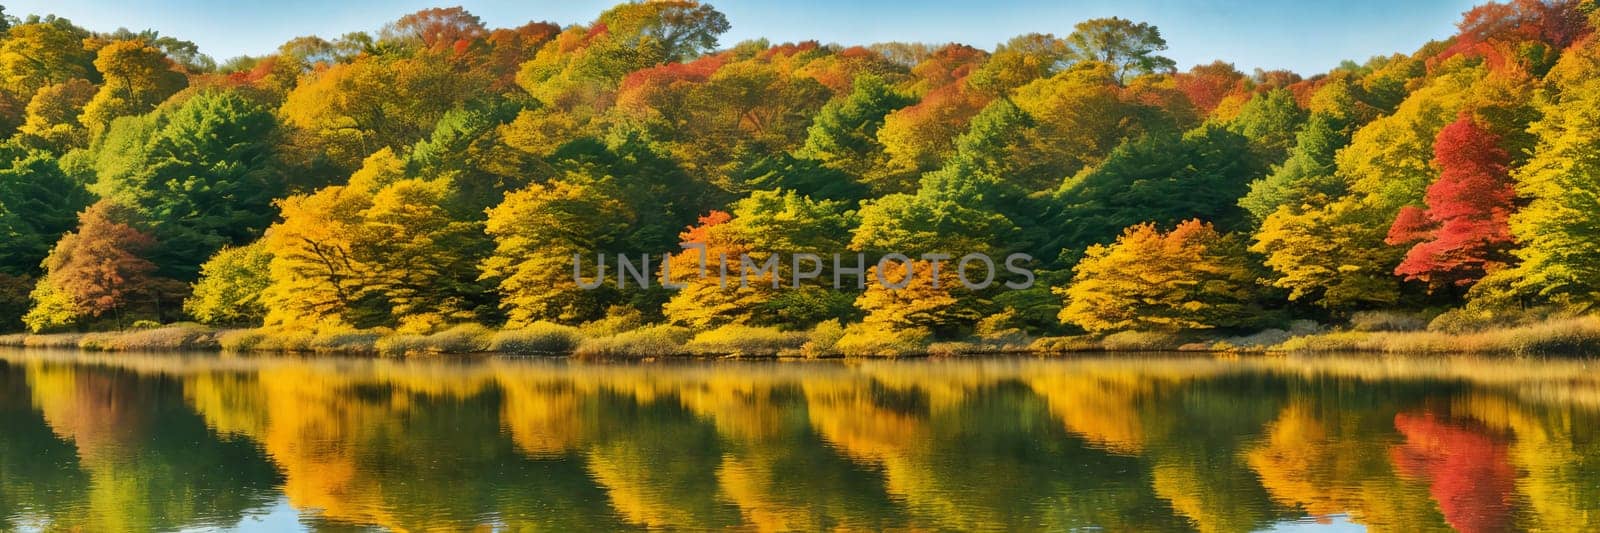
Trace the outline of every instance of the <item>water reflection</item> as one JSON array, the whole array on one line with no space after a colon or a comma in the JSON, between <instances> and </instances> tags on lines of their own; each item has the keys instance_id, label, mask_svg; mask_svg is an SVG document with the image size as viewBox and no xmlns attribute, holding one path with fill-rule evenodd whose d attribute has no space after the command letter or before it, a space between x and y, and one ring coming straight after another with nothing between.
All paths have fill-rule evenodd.
<instances>
[{"instance_id":1,"label":"water reflection","mask_svg":"<svg viewBox=\"0 0 1600 533\"><path fill-rule=\"evenodd\" d=\"M1581 361L1500 362L1471 359L1027 359L837 363L684 363L637 365L495 359L477 362L109 355L12 351L0 355L0 529L131 531L230 526L292 511L306 530L375 526L398 530L545 529L1052 529L1251 531L1287 524L1358 524L1381 530L1600 530L1599 378Z\"/></svg>"}]
</instances>

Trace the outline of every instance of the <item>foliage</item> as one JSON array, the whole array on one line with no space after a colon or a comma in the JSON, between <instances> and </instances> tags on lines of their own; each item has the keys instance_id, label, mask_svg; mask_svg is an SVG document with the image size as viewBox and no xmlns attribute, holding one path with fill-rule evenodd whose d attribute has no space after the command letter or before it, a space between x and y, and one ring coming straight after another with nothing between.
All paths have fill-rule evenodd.
<instances>
[{"instance_id":1,"label":"foliage","mask_svg":"<svg viewBox=\"0 0 1600 533\"><path fill-rule=\"evenodd\" d=\"M12 332L21 330L24 325L21 318L28 312L31 303L29 297L34 284L31 278L23 276L15 276L0 272L0 332Z\"/></svg>"},{"instance_id":2,"label":"foliage","mask_svg":"<svg viewBox=\"0 0 1600 533\"><path fill-rule=\"evenodd\" d=\"M831 350L847 357L890 357L923 354L931 337L931 333L921 329L895 329L861 323L856 323L846 327L843 334L833 344Z\"/></svg>"},{"instance_id":3,"label":"foliage","mask_svg":"<svg viewBox=\"0 0 1600 533\"><path fill-rule=\"evenodd\" d=\"M581 357L610 358L643 358L681 355L685 353L684 343L690 339L690 331L680 327L668 325L654 325L617 333L612 336L588 338L581 342L574 354Z\"/></svg>"},{"instance_id":4,"label":"foliage","mask_svg":"<svg viewBox=\"0 0 1600 533\"><path fill-rule=\"evenodd\" d=\"M125 311L142 310L160 318L163 297L173 304L172 296L179 291L170 280L159 279L155 274L156 266L145 255L156 244L151 235L135 226L142 223L131 209L103 199L79 214L78 231L61 236L44 262L46 273L35 293L35 299L40 309L56 309L43 314L30 324L65 324L73 317L98 318L112 313L121 323Z\"/></svg>"},{"instance_id":5,"label":"foliage","mask_svg":"<svg viewBox=\"0 0 1600 533\"><path fill-rule=\"evenodd\" d=\"M93 198L81 183L64 172L55 158L36 152L10 154L9 167L0 168L0 271L15 276L35 274L53 243L77 224L77 214L93 202Z\"/></svg>"},{"instance_id":6,"label":"foliage","mask_svg":"<svg viewBox=\"0 0 1600 533\"><path fill-rule=\"evenodd\" d=\"M1600 257L1591 251L1600 52L1590 2L1521 0L1478 6L1463 15L1455 35L1409 51L1342 63L1323 73L1243 72L1223 60L1177 72L1157 27L1116 17L1081 21L1065 36L1030 32L987 50L960 44L883 43L867 46L752 40L724 46L729 18L708 4L677 0L622 3L583 24L495 28L461 7L418 10L369 33L296 37L269 54L215 63L192 42L150 31L91 32L56 16L0 17L0 321L42 329L94 329L193 318L207 323L270 328L237 343L309 351L431 352L490 342L485 332L442 335L457 323L506 327L506 342L560 347L575 341L564 328L580 325L592 353L681 353L693 334L705 350L812 354L974 353L1008 349L1036 336L1129 329L1185 341L1171 330L1246 328L1297 317L1324 320L1371 309L1438 312L1477 329L1485 316L1587 312L1600 298ZM972 289L945 279L969 253L1028 255L1038 286ZM873 283L832 291L824 281L892 255L904 254L916 279L899 291ZM709 272L780 262L742 287L698 272L702 258L683 243L706 245ZM620 256L640 264L652 286L616 283ZM784 260L807 254L823 258L813 287L792 280L814 271ZM1100 339L1058 337L1060 346L1104 346ZM648 346L634 350L621 345L631 333ZM808 349L791 343L815 325Z\"/></svg>"},{"instance_id":7,"label":"foliage","mask_svg":"<svg viewBox=\"0 0 1600 533\"><path fill-rule=\"evenodd\" d=\"M270 270L272 255L260 241L243 247L223 248L200 266L200 279L193 284L191 295L184 303L185 311L202 323L217 325L245 325L258 323L265 318L267 310L262 295L271 283Z\"/></svg>"},{"instance_id":8,"label":"foliage","mask_svg":"<svg viewBox=\"0 0 1600 533\"><path fill-rule=\"evenodd\" d=\"M1263 168L1245 137L1214 125L1207 125L1183 135L1155 135L1142 137L1117 148L1104 163L1066 181L1056 193L1056 201L1063 207L1059 219L1073 221L1060 238L1067 250L1110 241L1124 228L1140 222L1154 222L1165 226L1193 218L1209 221L1227 232L1245 228L1245 214L1232 203L1245 194L1248 184Z\"/></svg>"},{"instance_id":9,"label":"foliage","mask_svg":"<svg viewBox=\"0 0 1600 533\"><path fill-rule=\"evenodd\" d=\"M832 101L820 108L808 130L804 147L798 152L801 157L818 160L824 167L841 171L853 176L867 176L887 164L886 155L879 141L878 134L888 114L915 102L915 100L897 92L881 77L867 74L856 77L851 93L844 98Z\"/></svg>"},{"instance_id":10,"label":"foliage","mask_svg":"<svg viewBox=\"0 0 1600 533\"><path fill-rule=\"evenodd\" d=\"M164 51L142 40L125 40L113 42L99 49L94 66L104 79L98 91L84 106L79 121L93 132L103 131L117 117L145 113L187 85L187 79L183 74L174 70L174 64Z\"/></svg>"},{"instance_id":11,"label":"foliage","mask_svg":"<svg viewBox=\"0 0 1600 533\"><path fill-rule=\"evenodd\" d=\"M1156 27L1146 23L1137 23L1116 17L1087 20L1076 24L1073 33L1067 37L1068 49L1067 58L1078 61L1098 61L1112 65L1116 70L1118 79L1126 81L1130 76L1173 71L1175 61L1157 54L1167 48L1167 44Z\"/></svg>"},{"instance_id":12,"label":"foliage","mask_svg":"<svg viewBox=\"0 0 1600 533\"><path fill-rule=\"evenodd\" d=\"M727 325L718 328L698 333L686 343L685 348L691 352L707 355L730 356L765 356L782 355L796 351L808 341L808 334L804 332L782 331L774 327L757 327L738 325Z\"/></svg>"},{"instance_id":13,"label":"foliage","mask_svg":"<svg viewBox=\"0 0 1600 533\"><path fill-rule=\"evenodd\" d=\"M535 184L507 195L504 202L490 211L485 230L495 238L496 248L481 266L484 279L496 279L509 320L508 325L516 329L544 318L571 322L594 318L603 307L600 293L583 290L573 281L575 259L604 251L619 240L633 214L601 184L585 185L556 181L546 185ZM596 280L600 274L599 261L586 259L583 280Z\"/></svg>"},{"instance_id":14,"label":"foliage","mask_svg":"<svg viewBox=\"0 0 1600 533\"><path fill-rule=\"evenodd\" d=\"M949 338L977 321L981 315L973 298L962 298L967 291L958 277L956 265L946 264L936 272L932 261L914 260L910 262L885 261L867 269L867 288L856 301L856 306L866 313L863 322L864 327L885 331L921 331L938 333ZM972 272L970 276L977 279L978 273Z\"/></svg>"},{"instance_id":15,"label":"foliage","mask_svg":"<svg viewBox=\"0 0 1600 533\"><path fill-rule=\"evenodd\" d=\"M1600 194L1600 183L1592 178L1600 173L1600 166L1592 155L1600 140L1600 85L1590 78L1564 90L1559 104L1552 107L1534 129L1539 138L1539 145L1532 158L1516 174L1518 195L1528 199L1527 205L1509 218L1511 233L1521 245L1514 253L1521 263L1512 274L1519 293L1535 295L1544 300L1588 310L1600 299L1600 285L1595 284L1600 272L1600 253L1591 244L1596 234L1596 213L1587 199Z\"/></svg>"},{"instance_id":16,"label":"foliage","mask_svg":"<svg viewBox=\"0 0 1600 533\"><path fill-rule=\"evenodd\" d=\"M139 209L161 246L153 252L164 275L178 279L193 279L199 266L196 258L209 257L224 245L244 245L258 238L275 215L271 203L285 191L285 178L276 157L276 123L270 110L234 92L206 91L188 98L180 105L134 120L118 121L91 152L97 158L95 192L100 196Z\"/></svg>"},{"instance_id":17,"label":"foliage","mask_svg":"<svg viewBox=\"0 0 1600 533\"><path fill-rule=\"evenodd\" d=\"M1402 208L1386 240L1389 244L1416 243L1396 269L1395 274L1439 285L1471 285L1488 272L1505 267L1510 259L1509 252L1513 244L1507 221L1513 209L1514 192L1509 179L1509 156L1500 145L1500 138L1475 124L1471 116L1465 116L1441 130L1435 143L1435 165L1442 169L1440 177L1426 191L1427 210L1409 206Z\"/></svg>"},{"instance_id":18,"label":"foliage","mask_svg":"<svg viewBox=\"0 0 1600 533\"><path fill-rule=\"evenodd\" d=\"M1254 285L1258 275L1237 236L1219 234L1210 224L1191 219L1163 234L1151 222L1130 227L1111 246L1093 245L1075 268L1072 283L1058 291L1067 302L1060 315L1061 320L1091 331L1149 330L1166 331L1239 327L1258 323L1263 313L1257 301L1260 290Z\"/></svg>"},{"instance_id":19,"label":"foliage","mask_svg":"<svg viewBox=\"0 0 1600 533\"><path fill-rule=\"evenodd\" d=\"M583 339L575 327L545 322L536 322L520 329L501 331L494 334L489 341L488 350L492 352L525 355L558 355L572 353Z\"/></svg>"}]
</instances>

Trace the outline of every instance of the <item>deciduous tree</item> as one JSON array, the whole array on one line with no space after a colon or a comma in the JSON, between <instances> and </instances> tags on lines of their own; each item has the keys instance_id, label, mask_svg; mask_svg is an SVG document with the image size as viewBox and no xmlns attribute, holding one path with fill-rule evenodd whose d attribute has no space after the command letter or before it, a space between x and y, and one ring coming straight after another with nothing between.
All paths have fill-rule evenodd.
<instances>
[{"instance_id":1,"label":"deciduous tree","mask_svg":"<svg viewBox=\"0 0 1600 533\"><path fill-rule=\"evenodd\" d=\"M1055 290L1066 299L1060 319L1090 331L1153 330L1163 331L1236 327L1258 324L1264 314L1258 302L1262 292L1256 282L1259 276L1238 237L1218 233L1209 223L1188 219L1169 232L1161 232L1150 222L1129 227L1110 245L1092 245L1076 268L1070 285Z\"/></svg>"},{"instance_id":2,"label":"deciduous tree","mask_svg":"<svg viewBox=\"0 0 1600 533\"><path fill-rule=\"evenodd\" d=\"M1414 244L1394 272L1399 275L1439 286L1465 286L1473 284L1488 272L1504 267L1508 263L1513 242L1507 225L1515 195L1509 176L1509 155L1499 145L1499 137L1477 125L1472 117L1466 114L1441 130L1434 145L1435 155L1434 164L1442 170L1439 179L1429 186L1426 196L1427 209L1409 206L1401 210L1389 232L1387 242L1392 245Z\"/></svg>"},{"instance_id":3,"label":"deciduous tree","mask_svg":"<svg viewBox=\"0 0 1600 533\"><path fill-rule=\"evenodd\" d=\"M191 295L184 303L184 310L199 322L216 325L260 325L268 312L262 295L271 283L270 268L272 257L263 241L239 247L224 247L200 266L200 279L192 285Z\"/></svg>"},{"instance_id":4,"label":"deciduous tree","mask_svg":"<svg viewBox=\"0 0 1600 533\"><path fill-rule=\"evenodd\" d=\"M1167 49L1167 44L1156 27L1147 23L1138 23L1116 17L1085 20L1075 25L1074 32L1066 38L1068 49L1067 57L1076 61L1096 61L1113 65L1118 79L1125 82L1133 76L1145 74L1171 72L1175 66L1175 61L1158 54Z\"/></svg>"}]
</instances>

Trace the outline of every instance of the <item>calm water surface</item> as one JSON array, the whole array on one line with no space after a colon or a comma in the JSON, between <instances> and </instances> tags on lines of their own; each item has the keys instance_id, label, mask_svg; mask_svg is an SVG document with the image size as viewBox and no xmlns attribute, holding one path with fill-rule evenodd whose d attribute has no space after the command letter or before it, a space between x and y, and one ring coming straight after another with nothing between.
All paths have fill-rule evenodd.
<instances>
[{"instance_id":1,"label":"calm water surface","mask_svg":"<svg viewBox=\"0 0 1600 533\"><path fill-rule=\"evenodd\" d=\"M929 360L846 363L719 362L626 364L497 359L470 362L269 358L0 351L0 530L390 529L423 530L829 529L1203 531L1600 529L1600 376L1584 361L1505 361L1418 358L1244 359L1174 358Z\"/></svg>"}]
</instances>

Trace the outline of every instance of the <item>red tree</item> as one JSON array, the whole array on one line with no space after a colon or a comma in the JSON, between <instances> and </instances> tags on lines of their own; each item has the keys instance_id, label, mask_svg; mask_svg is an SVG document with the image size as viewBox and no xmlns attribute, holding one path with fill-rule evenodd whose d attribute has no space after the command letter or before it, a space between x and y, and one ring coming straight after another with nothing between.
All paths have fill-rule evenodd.
<instances>
[{"instance_id":1,"label":"red tree","mask_svg":"<svg viewBox=\"0 0 1600 533\"><path fill-rule=\"evenodd\" d=\"M1509 175L1509 155L1499 146L1500 138L1478 125L1469 115L1463 114L1459 119L1441 130L1436 139L1434 163L1442 170L1438 180L1427 189L1425 199L1428 208L1406 207L1400 212L1390 230L1387 241L1391 245L1414 244L1395 271L1398 275L1432 284L1472 285L1487 272L1504 266L1508 260L1512 241L1507 222L1513 208L1514 190Z\"/></svg>"},{"instance_id":2,"label":"red tree","mask_svg":"<svg viewBox=\"0 0 1600 533\"><path fill-rule=\"evenodd\" d=\"M1517 61L1524 43L1541 42L1557 50L1566 48L1590 31L1578 0L1513 0L1506 3L1491 2L1475 7L1464 14L1453 43L1439 54L1435 62L1460 54L1476 55L1485 58L1493 68L1497 69Z\"/></svg>"},{"instance_id":3,"label":"red tree","mask_svg":"<svg viewBox=\"0 0 1600 533\"><path fill-rule=\"evenodd\" d=\"M103 199L80 214L78 232L65 234L53 248L45 263L50 280L80 303L85 314L96 317L129 304L134 296L150 294L163 284L152 276L157 267L141 255L156 243L151 236L129 224L131 210Z\"/></svg>"},{"instance_id":4,"label":"red tree","mask_svg":"<svg viewBox=\"0 0 1600 533\"><path fill-rule=\"evenodd\" d=\"M1196 65L1187 72L1174 74L1173 81L1179 91L1183 92L1202 114L1210 114L1224 98L1231 94L1246 91L1248 87L1247 77L1231 64L1219 60L1207 65Z\"/></svg>"},{"instance_id":5,"label":"red tree","mask_svg":"<svg viewBox=\"0 0 1600 533\"><path fill-rule=\"evenodd\" d=\"M460 45L484 38L488 33L478 17L459 7L425 9L402 17L383 29L383 36L403 40L414 40L431 49L458 49Z\"/></svg>"}]
</instances>

